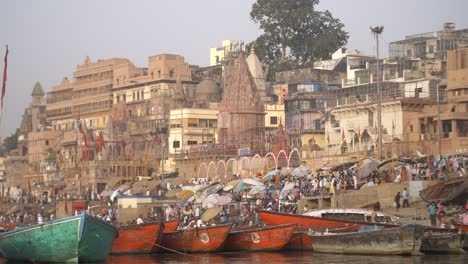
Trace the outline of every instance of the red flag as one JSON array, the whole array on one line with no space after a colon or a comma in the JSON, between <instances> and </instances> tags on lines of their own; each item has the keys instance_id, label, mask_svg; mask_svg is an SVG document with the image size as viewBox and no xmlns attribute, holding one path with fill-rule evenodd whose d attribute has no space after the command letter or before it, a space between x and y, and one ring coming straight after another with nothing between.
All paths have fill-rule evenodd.
<instances>
[{"instance_id":1,"label":"red flag","mask_svg":"<svg viewBox=\"0 0 468 264\"><path fill-rule=\"evenodd\" d=\"M6 46L6 51L4 59L4 63L3 80L2 86L1 103L1 110L3 110L3 99L5 95L6 89L7 71L7 62L8 52L9 54L8 46Z\"/></svg>"}]
</instances>

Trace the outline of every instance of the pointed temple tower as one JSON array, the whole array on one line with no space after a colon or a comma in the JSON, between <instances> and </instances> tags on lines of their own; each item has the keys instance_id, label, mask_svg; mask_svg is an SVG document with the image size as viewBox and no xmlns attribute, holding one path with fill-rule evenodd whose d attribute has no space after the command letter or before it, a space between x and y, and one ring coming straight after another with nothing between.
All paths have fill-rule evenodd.
<instances>
[{"instance_id":1,"label":"pointed temple tower","mask_svg":"<svg viewBox=\"0 0 468 264\"><path fill-rule=\"evenodd\" d=\"M233 60L228 66L224 93L222 101L220 105L220 112L218 118L218 126L220 130L220 143L230 150L237 150L241 148L249 148L252 155L256 153L264 153L265 116L264 105L261 99L255 83L244 57L243 51L237 60Z\"/></svg>"}]
</instances>

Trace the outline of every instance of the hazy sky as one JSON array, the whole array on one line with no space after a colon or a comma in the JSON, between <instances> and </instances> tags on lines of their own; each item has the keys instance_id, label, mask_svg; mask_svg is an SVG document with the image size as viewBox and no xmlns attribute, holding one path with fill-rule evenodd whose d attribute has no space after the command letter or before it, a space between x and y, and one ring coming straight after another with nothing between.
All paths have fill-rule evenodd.
<instances>
[{"instance_id":1,"label":"hazy sky","mask_svg":"<svg viewBox=\"0 0 468 264\"><path fill-rule=\"evenodd\" d=\"M77 64L82 63L87 54L92 60L116 57L128 58L140 67L147 67L147 56L165 53L173 53L183 55L188 63L204 66L209 65L209 48L219 46L222 39L238 39L247 43L255 39L260 33L257 26L250 20L249 14L253 0L137 0L133 1L111 0L86 0L74 1L52 0L3 0L0 9L0 52L2 68L5 45L8 44L10 49L7 87L0 135L5 136L10 135L19 126L24 109L31 101L32 88L38 80L47 92L53 86L59 84L64 77L71 78ZM407 35L439 30L444 22L454 22L458 28L468 28L468 1L464 0L391 0L321 0L318 10L329 9L335 17L341 19L350 35L348 48L374 53L375 48L369 26L380 25L385 26L381 50L384 55L388 54L388 42L402 39Z\"/></svg>"}]
</instances>

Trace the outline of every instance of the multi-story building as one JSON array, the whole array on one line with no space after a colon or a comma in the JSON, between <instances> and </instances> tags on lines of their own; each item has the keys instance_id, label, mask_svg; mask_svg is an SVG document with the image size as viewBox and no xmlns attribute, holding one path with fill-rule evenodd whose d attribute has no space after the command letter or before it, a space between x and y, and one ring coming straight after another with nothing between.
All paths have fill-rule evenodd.
<instances>
[{"instance_id":1,"label":"multi-story building","mask_svg":"<svg viewBox=\"0 0 468 264\"><path fill-rule=\"evenodd\" d=\"M444 153L468 153L468 47L447 52L448 53L447 74L447 101L448 99L447 111L441 111L440 115L441 125L441 137L443 138L442 145Z\"/></svg>"},{"instance_id":2,"label":"multi-story building","mask_svg":"<svg viewBox=\"0 0 468 264\"><path fill-rule=\"evenodd\" d=\"M389 52L390 59L394 59L407 57L418 58L426 58L446 60L447 51L463 47L468 45L468 29L462 29L456 30L454 23L444 23L442 30L433 32L412 35L406 36L404 40L395 41L390 43Z\"/></svg>"},{"instance_id":3,"label":"multi-story building","mask_svg":"<svg viewBox=\"0 0 468 264\"><path fill-rule=\"evenodd\" d=\"M223 40L222 43L221 47L214 48L210 48L210 66L212 66L220 64L227 57L233 56L233 54L235 58L239 52L241 49L240 42L236 40Z\"/></svg>"},{"instance_id":4,"label":"multi-story building","mask_svg":"<svg viewBox=\"0 0 468 264\"><path fill-rule=\"evenodd\" d=\"M219 111L218 109L183 108L170 110L170 118L169 122L170 126L169 133L169 152L171 155L182 154L189 151L191 146L207 144L212 144L217 142L217 132L218 122L217 118Z\"/></svg>"}]
</instances>

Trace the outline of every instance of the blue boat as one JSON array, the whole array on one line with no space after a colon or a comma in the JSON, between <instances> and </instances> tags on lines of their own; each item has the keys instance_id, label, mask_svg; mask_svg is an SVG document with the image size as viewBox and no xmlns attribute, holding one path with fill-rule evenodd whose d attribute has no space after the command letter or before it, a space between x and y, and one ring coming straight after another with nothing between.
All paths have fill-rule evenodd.
<instances>
[{"instance_id":1,"label":"blue boat","mask_svg":"<svg viewBox=\"0 0 468 264\"><path fill-rule=\"evenodd\" d=\"M21 227L4 233L0 233L0 252L4 258L10 260L36 262L65 262L69 263L105 261L111 250L114 239L118 236L118 230L113 226L99 219L82 212L81 214L25 227Z\"/></svg>"}]
</instances>

